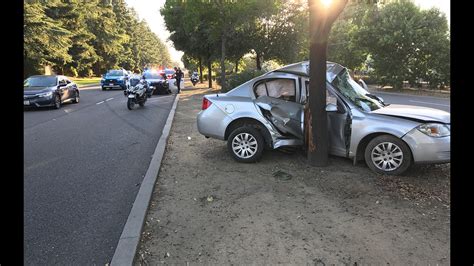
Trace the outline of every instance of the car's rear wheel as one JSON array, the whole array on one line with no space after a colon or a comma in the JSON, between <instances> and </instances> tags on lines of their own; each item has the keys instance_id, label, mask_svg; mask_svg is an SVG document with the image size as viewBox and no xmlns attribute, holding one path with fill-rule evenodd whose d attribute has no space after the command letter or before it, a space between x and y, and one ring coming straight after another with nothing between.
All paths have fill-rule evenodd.
<instances>
[{"instance_id":1,"label":"car's rear wheel","mask_svg":"<svg viewBox=\"0 0 474 266\"><path fill-rule=\"evenodd\" d=\"M261 157L263 152L264 145L264 141L263 137L259 131L255 128L250 126L243 126L234 130L230 135L228 139L227 145L229 150L231 154L237 161L246 163L258 161Z\"/></svg>"},{"instance_id":2,"label":"car's rear wheel","mask_svg":"<svg viewBox=\"0 0 474 266\"><path fill-rule=\"evenodd\" d=\"M407 144L398 138L390 135L381 135L371 140L368 144L365 150L365 159L366 163L370 169L379 174L395 175L399 175L405 172L412 164L412 154Z\"/></svg>"},{"instance_id":3,"label":"car's rear wheel","mask_svg":"<svg viewBox=\"0 0 474 266\"><path fill-rule=\"evenodd\" d=\"M54 107L55 109L59 109L61 106L61 100L60 95L56 94L54 97Z\"/></svg>"}]
</instances>

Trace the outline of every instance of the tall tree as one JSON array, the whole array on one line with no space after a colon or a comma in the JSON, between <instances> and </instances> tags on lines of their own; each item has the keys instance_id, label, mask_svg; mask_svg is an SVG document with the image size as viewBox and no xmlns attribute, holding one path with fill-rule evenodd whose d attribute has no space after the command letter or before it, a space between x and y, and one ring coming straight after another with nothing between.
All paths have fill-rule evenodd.
<instances>
[{"instance_id":1,"label":"tall tree","mask_svg":"<svg viewBox=\"0 0 474 266\"><path fill-rule=\"evenodd\" d=\"M446 17L435 9L422 11L412 1L403 0L394 2L390 2L370 12L366 15L364 23L360 31L361 45L365 46L373 58L373 64L376 76L382 85L391 85L396 88L402 88L403 81L407 80L413 84L420 78L431 80L434 84L445 83L449 80L449 34Z\"/></svg>"},{"instance_id":2,"label":"tall tree","mask_svg":"<svg viewBox=\"0 0 474 266\"><path fill-rule=\"evenodd\" d=\"M54 66L57 64L64 64L70 62L73 58L67 53L72 44L71 37L72 33L63 27L62 23L52 19L45 14L46 5L36 2L32 3L24 3L24 55L25 75L38 74L42 72L42 67L48 65Z\"/></svg>"},{"instance_id":3,"label":"tall tree","mask_svg":"<svg viewBox=\"0 0 474 266\"><path fill-rule=\"evenodd\" d=\"M346 5L348 0L333 0L329 6L324 4L321 0L309 0L310 20L310 40L311 44L310 49L310 76L308 104L305 113L305 119L306 123L305 127L307 152L308 161L310 165L319 166L323 166L327 165L328 155L328 137L326 105L326 58L327 44L330 31L333 24Z\"/></svg>"}]
</instances>

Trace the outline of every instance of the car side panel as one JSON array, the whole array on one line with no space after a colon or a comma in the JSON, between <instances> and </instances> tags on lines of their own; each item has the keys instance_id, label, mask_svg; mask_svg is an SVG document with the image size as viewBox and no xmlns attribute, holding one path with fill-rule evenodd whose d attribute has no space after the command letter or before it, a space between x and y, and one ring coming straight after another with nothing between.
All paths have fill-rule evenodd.
<instances>
[{"instance_id":1,"label":"car side panel","mask_svg":"<svg viewBox=\"0 0 474 266\"><path fill-rule=\"evenodd\" d=\"M225 131L231 122L241 118L249 118L254 119L262 123L267 129L271 136L274 143L281 136L263 116L251 98L246 97L221 95L217 96L214 94L204 96L213 103L205 110L200 112L197 119L198 131L203 135L223 140L225 139Z\"/></svg>"},{"instance_id":2,"label":"car side panel","mask_svg":"<svg viewBox=\"0 0 474 266\"><path fill-rule=\"evenodd\" d=\"M205 136L214 138L224 140L225 132L227 125L233 120L215 104L211 104L206 110L203 110L198 113L197 122L197 127L199 133Z\"/></svg>"},{"instance_id":3,"label":"car side panel","mask_svg":"<svg viewBox=\"0 0 474 266\"><path fill-rule=\"evenodd\" d=\"M402 138L410 147L412 151L413 159L415 163L443 163L450 162L450 136L437 138L428 136L416 129L414 129L409 132Z\"/></svg>"},{"instance_id":4,"label":"car side panel","mask_svg":"<svg viewBox=\"0 0 474 266\"><path fill-rule=\"evenodd\" d=\"M399 118L391 117L387 117L383 115L371 114L365 113L365 114L355 109L351 109L353 115L352 119L351 138L349 155L350 159L356 155L357 148L361 140L365 137L371 134L376 133L383 133L392 135L401 138L410 131L421 123L415 121Z\"/></svg>"}]
</instances>

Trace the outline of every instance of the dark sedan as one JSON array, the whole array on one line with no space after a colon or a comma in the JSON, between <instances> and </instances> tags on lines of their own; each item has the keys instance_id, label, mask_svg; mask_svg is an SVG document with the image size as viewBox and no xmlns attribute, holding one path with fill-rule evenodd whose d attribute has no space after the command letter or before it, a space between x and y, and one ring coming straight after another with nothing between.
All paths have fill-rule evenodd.
<instances>
[{"instance_id":1,"label":"dark sedan","mask_svg":"<svg viewBox=\"0 0 474 266\"><path fill-rule=\"evenodd\" d=\"M58 75L37 75L27 78L24 82L24 107L52 107L59 109L63 103L69 102L78 103L79 101L79 91L77 85L66 77Z\"/></svg>"},{"instance_id":2,"label":"dark sedan","mask_svg":"<svg viewBox=\"0 0 474 266\"><path fill-rule=\"evenodd\" d=\"M163 75L156 71L148 71L143 73L143 78L147 81L148 85L152 88L154 96L156 94L167 94L171 93L168 82Z\"/></svg>"}]
</instances>

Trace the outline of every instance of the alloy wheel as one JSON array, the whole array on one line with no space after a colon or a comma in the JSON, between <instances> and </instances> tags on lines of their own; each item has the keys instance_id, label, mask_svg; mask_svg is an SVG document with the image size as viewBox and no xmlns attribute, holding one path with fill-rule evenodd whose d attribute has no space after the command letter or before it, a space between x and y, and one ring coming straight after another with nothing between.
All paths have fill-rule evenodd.
<instances>
[{"instance_id":1,"label":"alloy wheel","mask_svg":"<svg viewBox=\"0 0 474 266\"><path fill-rule=\"evenodd\" d=\"M235 155L239 157L244 159L252 157L257 151L258 147L258 145L257 141L255 137L248 133L240 133L233 138L232 143L232 149Z\"/></svg>"},{"instance_id":2,"label":"alloy wheel","mask_svg":"<svg viewBox=\"0 0 474 266\"><path fill-rule=\"evenodd\" d=\"M379 169L386 172L395 170L399 168L403 161L403 152L400 147L393 143L389 142L382 142L373 148L371 152L371 159L374 165Z\"/></svg>"}]
</instances>

